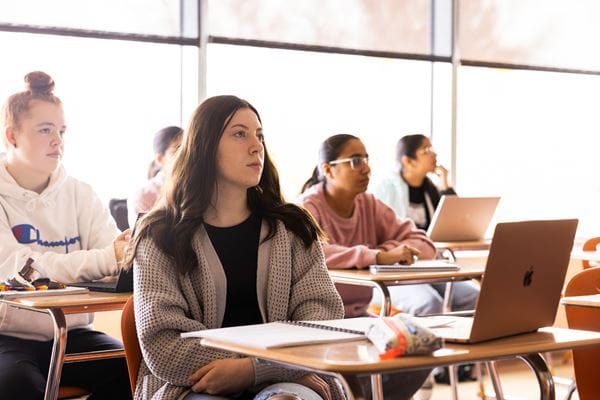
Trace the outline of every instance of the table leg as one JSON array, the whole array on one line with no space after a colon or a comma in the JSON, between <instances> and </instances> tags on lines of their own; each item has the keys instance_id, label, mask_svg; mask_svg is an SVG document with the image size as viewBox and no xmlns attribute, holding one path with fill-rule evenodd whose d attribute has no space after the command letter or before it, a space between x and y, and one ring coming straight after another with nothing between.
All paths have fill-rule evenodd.
<instances>
[{"instance_id":1,"label":"table leg","mask_svg":"<svg viewBox=\"0 0 600 400\"><path fill-rule=\"evenodd\" d=\"M391 312L391 300L389 290L387 286L384 282L375 282L376 288L380 291L381 295L382 301L380 312L380 317L390 316Z\"/></svg>"},{"instance_id":2,"label":"table leg","mask_svg":"<svg viewBox=\"0 0 600 400\"><path fill-rule=\"evenodd\" d=\"M66 321L65 316L62 309L49 309L48 312L52 318L54 326L54 337L49 368L45 392L44 400L54 400L58 398L58 394L62 369L64 358L67 338Z\"/></svg>"},{"instance_id":3,"label":"table leg","mask_svg":"<svg viewBox=\"0 0 600 400\"><path fill-rule=\"evenodd\" d=\"M372 399L375 400L383 400L383 392L382 379L381 374L373 374L372 376L371 374L371 379Z\"/></svg>"},{"instance_id":4,"label":"table leg","mask_svg":"<svg viewBox=\"0 0 600 400\"><path fill-rule=\"evenodd\" d=\"M458 365L448 365L449 384L450 382L452 400L458 400Z\"/></svg>"},{"instance_id":5,"label":"table leg","mask_svg":"<svg viewBox=\"0 0 600 400\"><path fill-rule=\"evenodd\" d=\"M540 400L555 400L555 390L553 378L548 366L541 355L537 353L532 353L524 355L518 357L526 362L535 374L540 386Z\"/></svg>"},{"instance_id":6,"label":"table leg","mask_svg":"<svg viewBox=\"0 0 600 400\"><path fill-rule=\"evenodd\" d=\"M452 300L454 287L453 286L453 282L451 281L446 283L443 301L443 307L442 312L444 313L448 313L452 311Z\"/></svg>"},{"instance_id":7,"label":"table leg","mask_svg":"<svg viewBox=\"0 0 600 400\"><path fill-rule=\"evenodd\" d=\"M489 361L485 363L489 374L495 394L495 399L500 400L504 400L504 397L500 381L499 375L496 368L494 361Z\"/></svg>"},{"instance_id":8,"label":"table leg","mask_svg":"<svg viewBox=\"0 0 600 400\"><path fill-rule=\"evenodd\" d=\"M449 379L451 390L452 400L458 400L458 366L450 365L448 368ZM452 311L453 284L451 281L446 283L443 302L443 306L442 313L448 313Z\"/></svg>"}]
</instances>

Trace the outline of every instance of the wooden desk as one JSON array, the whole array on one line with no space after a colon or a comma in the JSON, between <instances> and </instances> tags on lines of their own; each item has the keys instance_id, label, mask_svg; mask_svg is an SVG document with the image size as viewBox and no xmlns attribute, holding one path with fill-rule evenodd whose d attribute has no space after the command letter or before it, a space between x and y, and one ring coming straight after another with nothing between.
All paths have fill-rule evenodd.
<instances>
[{"instance_id":1,"label":"wooden desk","mask_svg":"<svg viewBox=\"0 0 600 400\"><path fill-rule=\"evenodd\" d=\"M76 294L43 296L20 297L0 300L10 306L38 312L48 313L51 317L54 325L54 339L44 398L53 400L57 399L63 362L108 358L124 356L123 350L117 350L65 355L67 336L66 322L65 315L103 311L121 310L132 293L111 293L89 292Z\"/></svg>"},{"instance_id":2,"label":"wooden desk","mask_svg":"<svg viewBox=\"0 0 600 400\"><path fill-rule=\"evenodd\" d=\"M363 398L356 380L356 375L366 375L436 367L457 364L497 360L518 357L526 361L536 375L540 387L542 400L555 400L554 383L550 372L540 353L600 345L600 332L581 331L556 328L543 328L538 332L514 336L476 344L447 344L441 349L428 356L399 357L395 359L380 361L375 347L365 340L341 343L300 346L275 349L264 349L208 339L202 339L202 344L208 347L229 351L303 369L327 374L338 378L348 394L350 400ZM373 398L378 398L376 390Z\"/></svg>"},{"instance_id":3,"label":"wooden desk","mask_svg":"<svg viewBox=\"0 0 600 400\"><path fill-rule=\"evenodd\" d=\"M594 295L590 295L563 297L560 301L562 305L587 307L600 308L600 294L596 294Z\"/></svg>"},{"instance_id":4,"label":"wooden desk","mask_svg":"<svg viewBox=\"0 0 600 400\"><path fill-rule=\"evenodd\" d=\"M332 280L336 283L340 283L374 287L381 291L382 299L381 316L390 316L391 306L390 294L387 285L393 285L429 284L436 283L462 281L481 278L484 273L484 268L466 268L455 271L431 272L417 271L419 272L388 272L375 274L371 274L369 270L341 269L329 269L329 274ZM448 298L445 298L445 304L451 297L451 290L447 290Z\"/></svg>"},{"instance_id":5,"label":"wooden desk","mask_svg":"<svg viewBox=\"0 0 600 400\"><path fill-rule=\"evenodd\" d=\"M580 260L585 260L589 261L600 262L600 251L584 251L580 248L574 248L571 254L571 259Z\"/></svg>"}]
</instances>

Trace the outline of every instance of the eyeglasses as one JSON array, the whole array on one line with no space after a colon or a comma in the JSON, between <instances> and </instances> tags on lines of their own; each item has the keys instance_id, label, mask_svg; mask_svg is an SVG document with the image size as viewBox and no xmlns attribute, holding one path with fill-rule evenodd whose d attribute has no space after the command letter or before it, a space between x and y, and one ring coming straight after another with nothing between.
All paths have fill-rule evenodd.
<instances>
[{"instance_id":1,"label":"eyeglasses","mask_svg":"<svg viewBox=\"0 0 600 400\"><path fill-rule=\"evenodd\" d=\"M432 154L436 153L433 147L431 146L427 146L419 151L420 154Z\"/></svg>"},{"instance_id":2,"label":"eyeglasses","mask_svg":"<svg viewBox=\"0 0 600 400\"><path fill-rule=\"evenodd\" d=\"M331 165L335 165L345 163L350 163L350 165L352 169L356 169L369 164L369 158L368 156L362 157L364 156L357 156L353 157L331 161L327 164Z\"/></svg>"}]
</instances>

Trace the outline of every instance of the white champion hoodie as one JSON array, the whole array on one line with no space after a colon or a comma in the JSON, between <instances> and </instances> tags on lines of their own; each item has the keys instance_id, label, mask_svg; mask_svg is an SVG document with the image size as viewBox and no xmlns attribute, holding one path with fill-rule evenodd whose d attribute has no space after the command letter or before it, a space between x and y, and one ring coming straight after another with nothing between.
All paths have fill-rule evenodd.
<instances>
[{"instance_id":1,"label":"white champion hoodie","mask_svg":"<svg viewBox=\"0 0 600 400\"><path fill-rule=\"evenodd\" d=\"M103 206L100 200L89 185L67 176L62 165L52 174L47 188L40 194L20 187L6 169L6 155L0 152L0 281L16 276L28 258L34 259L33 268L38 272L33 275L33 279L44 277L63 283L92 280L116 274L118 270L114 252L113 241L119 232L107 208ZM19 309L0 304L0 334L27 339L44 341L53 339L53 324L48 314ZM89 326L93 320L93 314L66 315L67 328L70 329Z\"/></svg>"}]
</instances>

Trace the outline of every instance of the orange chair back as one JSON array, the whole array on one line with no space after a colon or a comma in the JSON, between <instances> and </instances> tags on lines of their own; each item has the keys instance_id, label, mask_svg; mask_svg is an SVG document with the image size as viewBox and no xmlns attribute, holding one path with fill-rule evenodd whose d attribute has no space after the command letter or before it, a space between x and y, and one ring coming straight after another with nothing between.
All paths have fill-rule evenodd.
<instances>
[{"instance_id":1,"label":"orange chair back","mask_svg":"<svg viewBox=\"0 0 600 400\"><path fill-rule=\"evenodd\" d=\"M583 251L596 251L598 246L599 244L600 246L600 237L596 237L589 239L584 243L583 247ZM583 259L582 264L583 269L587 269L591 267L590 263L588 260L584 260Z\"/></svg>"},{"instance_id":2,"label":"orange chair back","mask_svg":"<svg viewBox=\"0 0 600 400\"><path fill-rule=\"evenodd\" d=\"M600 379L598 379L598 360L600 360L600 346L581 349L573 350L573 360L578 393L581 400L588 400L597 399L600 392ZM591 268L579 272L570 280L565 291L565 296L574 296L600 294L600 268ZM565 306L566 314L569 328L594 331L600 331L600 308L576 306Z\"/></svg>"},{"instance_id":3,"label":"orange chair back","mask_svg":"<svg viewBox=\"0 0 600 400\"><path fill-rule=\"evenodd\" d=\"M84 389L79 387L67 386L60 386L58 395L58 399L71 399L80 398L82 397L90 394L88 391Z\"/></svg>"},{"instance_id":4,"label":"orange chair back","mask_svg":"<svg viewBox=\"0 0 600 400\"><path fill-rule=\"evenodd\" d=\"M133 296L131 296L126 303L124 308L123 308L121 320L121 330L127 365L131 387L133 396L135 393L136 383L142 356L137 335L134 314L134 307Z\"/></svg>"}]
</instances>

